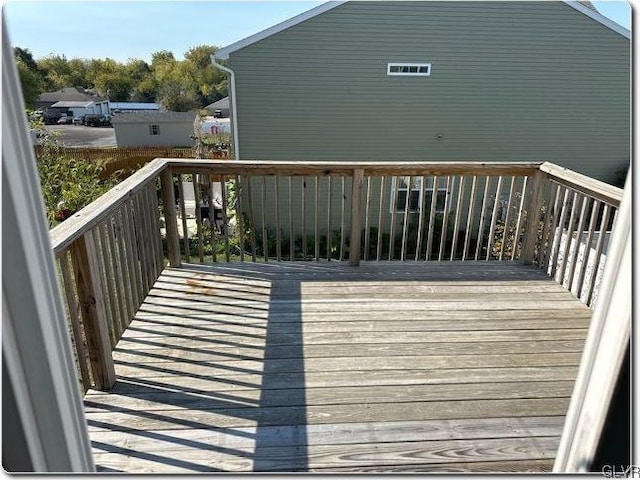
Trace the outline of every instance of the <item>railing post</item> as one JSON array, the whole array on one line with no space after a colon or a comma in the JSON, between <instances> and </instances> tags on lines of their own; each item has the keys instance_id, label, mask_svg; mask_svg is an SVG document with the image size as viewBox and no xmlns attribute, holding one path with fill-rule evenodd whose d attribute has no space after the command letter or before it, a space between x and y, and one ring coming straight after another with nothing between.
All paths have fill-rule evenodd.
<instances>
[{"instance_id":1,"label":"railing post","mask_svg":"<svg viewBox=\"0 0 640 480\"><path fill-rule=\"evenodd\" d=\"M70 247L79 300L88 347L90 360L96 389L101 390L107 390L112 388L116 381L116 377L109 335L108 326L98 263L96 247L91 232L87 232L76 240Z\"/></svg>"},{"instance_id":2,"label":"railing post","mask_svg":"<svg viewBox=\"0 0 640 480\"><path fill-rule=\"evenodd\" d=\"M356 169L353 171L352 194L351 229L349 252L349 262L351 266L359 266L360 260L361 226L361 210L360 205L362 184L364 176L364 169Z\"/></svg>"},{"instance_id":3,"label":"railing post","mask_svg":"<svg viewBox=\"0 0 640 480\"><path fill-rule=\"evenodd\" d=\"M526 224L524 232L522 249L520 257L520 262L524 265L529 265L533 263L538 231L541 205L541 198L544 175L540 170L536 170L530 183L528 189L526 202L524 207L527 214Z\"/></svg>"},{"instance_id":4,"label":"railing post","mask_svg":"<svg viewBox=\"0 0 640 480\"><path fill-rule=\"evenodd\" d=\"M176 205L173 184L173 177L171 169L168 167L161 173L161 191L167 240L168 253L169 263L171 267L181 267L179 237L177 227L177 218L175 206Z\"/></svg>"}]
</instances>

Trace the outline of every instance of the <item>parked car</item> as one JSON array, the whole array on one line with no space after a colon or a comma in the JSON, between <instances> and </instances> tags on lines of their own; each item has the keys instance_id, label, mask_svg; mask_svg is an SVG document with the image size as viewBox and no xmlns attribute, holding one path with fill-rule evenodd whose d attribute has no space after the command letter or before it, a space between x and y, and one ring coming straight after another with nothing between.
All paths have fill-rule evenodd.
<instances>
[{"instance_id":1,"label":"parked car","mask_svg":"<svg viewBox=\"0 0 640 480\"><path fill-rule=\"evenodd\" d=\"M84 125L97 127L104 126L108 126L108 127L112 126L109 116L96 114L88 114L84 116Z\"/></svg>"},{"instance_id":2,"label":"parked car","mask_svg":"<svg viewBox=\"0 0 640 480\"><path fill-rule=\"evenodd\" d=\"M66 124L73 124L73 117L67 116L63 116L58 119L57 124L61 125Z\"/></svg>"},{"instance_id":3,"label":"parked car","mask_svg":"<svg viewBox=\"0 0 640 480\"><path fill-rule=\"evenodd\" d=\"M81 115L73 118L73 124L76 125L83 125L85 115Z\"/></svg>"}]
</instances>

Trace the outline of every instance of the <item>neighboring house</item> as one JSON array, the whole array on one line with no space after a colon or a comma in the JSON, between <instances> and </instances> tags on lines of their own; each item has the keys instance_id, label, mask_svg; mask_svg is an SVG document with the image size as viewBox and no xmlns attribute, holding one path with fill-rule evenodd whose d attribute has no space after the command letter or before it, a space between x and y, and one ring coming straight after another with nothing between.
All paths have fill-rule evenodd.
<instances>
[{"instance_id":1,"label":"neighboring house","mask_svg":"<svg viewBox=\"0 0 640 480\"><path fill-rule=\"evenodd\" d=\"M106 115L110 113L108 100L104 98L93 95L83 92L76 88L72 87L68 87L52 92L48 92L42 93L34 103L34 108L45 110L53 114L62 115L71 110L75 116L77 110L79 114L92 113Z\"/></svg>"},{"instance_id":2,"label":"neighboring house","mask_svg":"<svg viewBox=\"0 0 640 480\"><path fill-rule=\"evenodd\" d=\"M208 105L204 108L209 114L214 116L218 118L229 118L230 114L229 107L229 98L228 96L219 100Z\"/></svg>"},{"instance_id":3,"label":"neighboring house","mask_svg":"<svg viewBox=\"0 0 640 480\"><path fill-rule=\"evenodd\" d=\"M115 131L117 147L146 146L189 147L193 145L192 137L194 129L195 112L147 111L131 113L118 113L111 118Z\"/></svg>"},{"instance_id":4,"label":"neighboring house","mask_svg":"<svg viewBox=\"0 0 640 480\"><path fill-rule=\"evenodd\" d=\"M161 109L158 103L148 102L109 102L109 106L112 113L118 113L146 111L157 111Z\"/></svg>"},{"instance_id":5,"label":"neighboring house","mask_svg":"<svg viewBox=\"0 0 640 480\"><path fill-rule=\"evenodd\" d=\"M225 60L235 75L235 91L230 94L238 115L234 120L239 158L281 160L516 161L549 161L605 181L611 181L619 170L630 165L630 32L579 2L438 2L357 1L328 3L217 51L214 57Z\"/></svg>"}]
</instances>

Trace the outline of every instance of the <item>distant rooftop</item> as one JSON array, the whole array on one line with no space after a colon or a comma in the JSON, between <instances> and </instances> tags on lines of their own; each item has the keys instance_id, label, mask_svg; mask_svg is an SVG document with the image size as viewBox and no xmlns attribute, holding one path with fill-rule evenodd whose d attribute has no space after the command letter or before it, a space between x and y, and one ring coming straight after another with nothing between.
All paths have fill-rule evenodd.
<instances>
[{"instance_id":1,"label":"distant rooftop","mask_svg":"<svg viewBox=\"0 0 640 480\"><path fill-rule=\"evenodd\" d=\"M42 93L38 98L38 102L73 102L80 101L89 102L99 102L106 101L106 99L98 96L83 92L74 87L67 87L56 91Z\"/></svg>"},{"instance_id":2,"label":"distant rooftop","mask_svg":"<svg viewBox=\"0 0 640 480\"><path fill-rule=\"evenodd\" d=\"M127 123L170 123L193 122L196 116L195 112L184 112L162 111L138 111L140 112L122 113L118 113L112 116L112 123L118 123L122 124Z\"/></svg>"},{"instance_id":3,"label":"distant rooftop","mask_svg":"<svg viewBox=\"0 0 640 480\"><path fill-rule=\"evenodd\" d=\"M229 98L228 96L223 98L204 107L207 110L225 109L229 109Z\"/></svg>"},{"instance_id":4,"label":"distant rooftop","mask_svg":"<svg viewBox=\"0 0 640 480\"><path fill-rule=\"evenodd\" d=\"M86 108L90 106L96 102L93 101L59 101L50 106L53 108Z\"/></svg>"}]
</instances>

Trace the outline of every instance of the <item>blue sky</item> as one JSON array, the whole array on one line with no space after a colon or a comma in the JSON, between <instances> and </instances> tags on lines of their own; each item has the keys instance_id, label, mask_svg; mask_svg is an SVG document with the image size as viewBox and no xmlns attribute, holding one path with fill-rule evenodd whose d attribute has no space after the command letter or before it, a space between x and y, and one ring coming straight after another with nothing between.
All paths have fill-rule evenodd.
<instances>
[{"instance_id":1,"label":"blue sky","mask_svg":"<svg viewBox=\"0 0 640 480\"><path fill-rule=\"evenodd\" d=\"M222 47L319 5L322 1L98 1L45 1L9 0L2 6L12 45L29 49L37 59L55 52L68 58L113 58L119 61L125 61L129 58L139 58L149 61L152 53L159 50L170 50L179 58L192 46L207 44ZM627 2L619 0L593 2L602 14L629 29L631 21L631 8Z\"/></svg>"}]
</instances>

